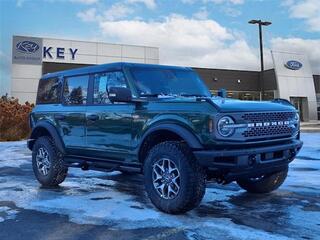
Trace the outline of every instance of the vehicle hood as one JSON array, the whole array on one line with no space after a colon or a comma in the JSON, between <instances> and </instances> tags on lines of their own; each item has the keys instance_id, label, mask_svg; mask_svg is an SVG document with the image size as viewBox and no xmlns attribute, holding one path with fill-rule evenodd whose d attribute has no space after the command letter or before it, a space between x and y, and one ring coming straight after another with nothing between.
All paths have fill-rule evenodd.
<instances>
[{"instance_id":1,"label":"vehicle hood","mask_svg":"<svg viewBox=\"0 0 320 240\"><path fill-rule=\"evenodd\" d=\"M218 108L220 112L249 112L270 111L296 111L295 108L287 103L283 103L268 101L247 101L232 99L223 98L217 97L213 97L215 98L211 98L212 103Z\"/></svg>"},{"instance_id":2,"label":"vehicle hood","mask_svg":"<svg viewBox=\"0 0 320 240\"><path fill-rule=\"evenodd\" d=\"M292 104L286 102L260 101L247 101L235 99L216 97L216 96L209 98L199 98L201 99L186 97L171 97L167 97L153 98L152 101L157 102L183 103L192 103L201 101L202 102L208 102L216 108L220 112L257 112L280 111L297 111ZM144 101L149 102L152 100L150 99L148 100L144 99Z\"/></svg>"}]
</instances>

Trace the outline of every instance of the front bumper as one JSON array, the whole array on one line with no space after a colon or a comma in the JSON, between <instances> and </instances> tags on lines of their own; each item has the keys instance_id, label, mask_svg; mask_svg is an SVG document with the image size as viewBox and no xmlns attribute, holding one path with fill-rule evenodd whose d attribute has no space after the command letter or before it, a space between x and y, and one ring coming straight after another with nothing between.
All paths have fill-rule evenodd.
<instances>
[{"instance_id":1,"label":"front bumper","mask_svg":"<svg viewBox=\"0 0 320 240\"><path fill-rule=\"evenodd\" d=\"M280 171L288 166L288 165L295 157L303 145L303 142L299 140L290 140L292 141L279 145L274 145L262 147L236 149L210 150L202 150L193 152L200 165L212 171L224 171L229 179L230 180L236 179L240 177L245 177L259 175L271 172Z\"/></svg>"}]
</instances>

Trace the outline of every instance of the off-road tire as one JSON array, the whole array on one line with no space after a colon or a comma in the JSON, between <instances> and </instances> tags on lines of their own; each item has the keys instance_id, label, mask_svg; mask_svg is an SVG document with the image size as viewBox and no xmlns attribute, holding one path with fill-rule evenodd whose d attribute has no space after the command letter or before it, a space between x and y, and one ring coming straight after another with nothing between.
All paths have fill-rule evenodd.
<instances>
[{"instance_id":1,"label":"off-road tire","mask_svg":"<svg viewBox=\"0 0 320 240\"><path fill-rule=\"evenodd\" d=\"M43 186L47 187L51 187L56 186L63 182L67 176L68 168L64 165L63 161L63 157L62 153L58 150L53 141L51 138L47 136L42 136L44 137L39 137L36 141L33 147L32 158L32 164L34 173L36 178ZM45 148L49 154L49 160L51 164L50 168L47 175L45 176L39 172L36 161L36 158L37 152L39 148Z\"/></svg>"},{"instance_id":2,"label":"off-road tire","mask_svg":"<svg viewBox=\"0 0 320 240\"><path fill-rule=\"evenodd\" d=\"M258 194L264 193L268 193L273 191L277 189L282 185L285 180L287 176L288 169L263 176L260 180L242 179L237 181L238 185L245 190L251 193L260 193Z\"/></svg>"},{"instance_id":3,"label":"off-road tire","mask_svg":"<svg viewBox=\"0 0 320 240\"><path fill-rule=\"evenodd\" d=\"M205 172L199 165L187 145L183 143L175 141L167 141L158 144L151 149L147 155L143 168L146 192L154 205L160 210L166 213L175 214L179 214L184 213L198 206L200 203L205 193ZM180 174L180 189L176 197L172 199L165 199L160 196L154 186L152 176L154 163L161 158L168 158L174 162L179 170Z\"/></svg>"}]
</instances>

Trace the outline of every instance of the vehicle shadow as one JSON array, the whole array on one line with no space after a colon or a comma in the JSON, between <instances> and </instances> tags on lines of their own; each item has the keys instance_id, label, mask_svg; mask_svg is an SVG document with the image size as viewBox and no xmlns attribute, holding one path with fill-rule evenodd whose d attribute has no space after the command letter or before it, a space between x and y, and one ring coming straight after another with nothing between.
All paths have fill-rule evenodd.
<instances>
[{"instance_id":1,"label":"vehicle shadow","mask_svg":"<svg viewBox=\"0 0 320 240\"><path fill-rule=\"evenodd\" d=\"M145 192L144 186L143 177L141 174L121 173L120 174L109 176L103 177L108 180L112 180L116 183L111 187L116 191L126 194L127 194L132 196L132 200L139 202L145 205L150 206L150 201L147 196Z\"/></svg>"},{"instance_id":2,"label":"vehicle shadow","mask_svg":"<svg viewBox=\"0 0 320 240\"><path fill-rule=\"evenodd\" d=\"M228 200L214 200L202 203L199 207L193 210L195 216L202 218L225 218L230 219L233 223L272 233L277 233L281 234L285 233L289 235L293 235L297 233L290 221L291 217L291 207L300 204L300 200L295 198L290 198L291 193L283 191L279 190L268 194L253 194L241 191L238 192L230 196Z\"/></svg>"}]
</instances>

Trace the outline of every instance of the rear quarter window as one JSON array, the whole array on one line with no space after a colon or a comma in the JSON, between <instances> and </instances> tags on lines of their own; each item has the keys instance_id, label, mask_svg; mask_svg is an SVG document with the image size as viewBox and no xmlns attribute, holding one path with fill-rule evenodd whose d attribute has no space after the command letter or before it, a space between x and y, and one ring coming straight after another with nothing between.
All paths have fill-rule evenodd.
<instances>
[{"instance_id":1,"label":"rear quarter window","mask_svg":"<svg viewBox=\"0 0 320 240\"><path fill-rule=\"evenodd\" d=\"M88 89L89 75L82 75L80 76L76 76L68 77L65 79L63 95L64 101L65 104L70 105L82 105L86 104L87 100Z\"/></svg>"},{"instance_id":2,"label":"rear quarter window","mask_svg":"<svg viewBox=\"0 0 320 240\"><path fill-rule=\"evenodd\" d=\"M62 87L62 85L58 78L51 78L47 79L40 79L38 87L37 98L37 104L42 104L59 103L60 101L60 95Z\"/></svg>"}]
</instances>

